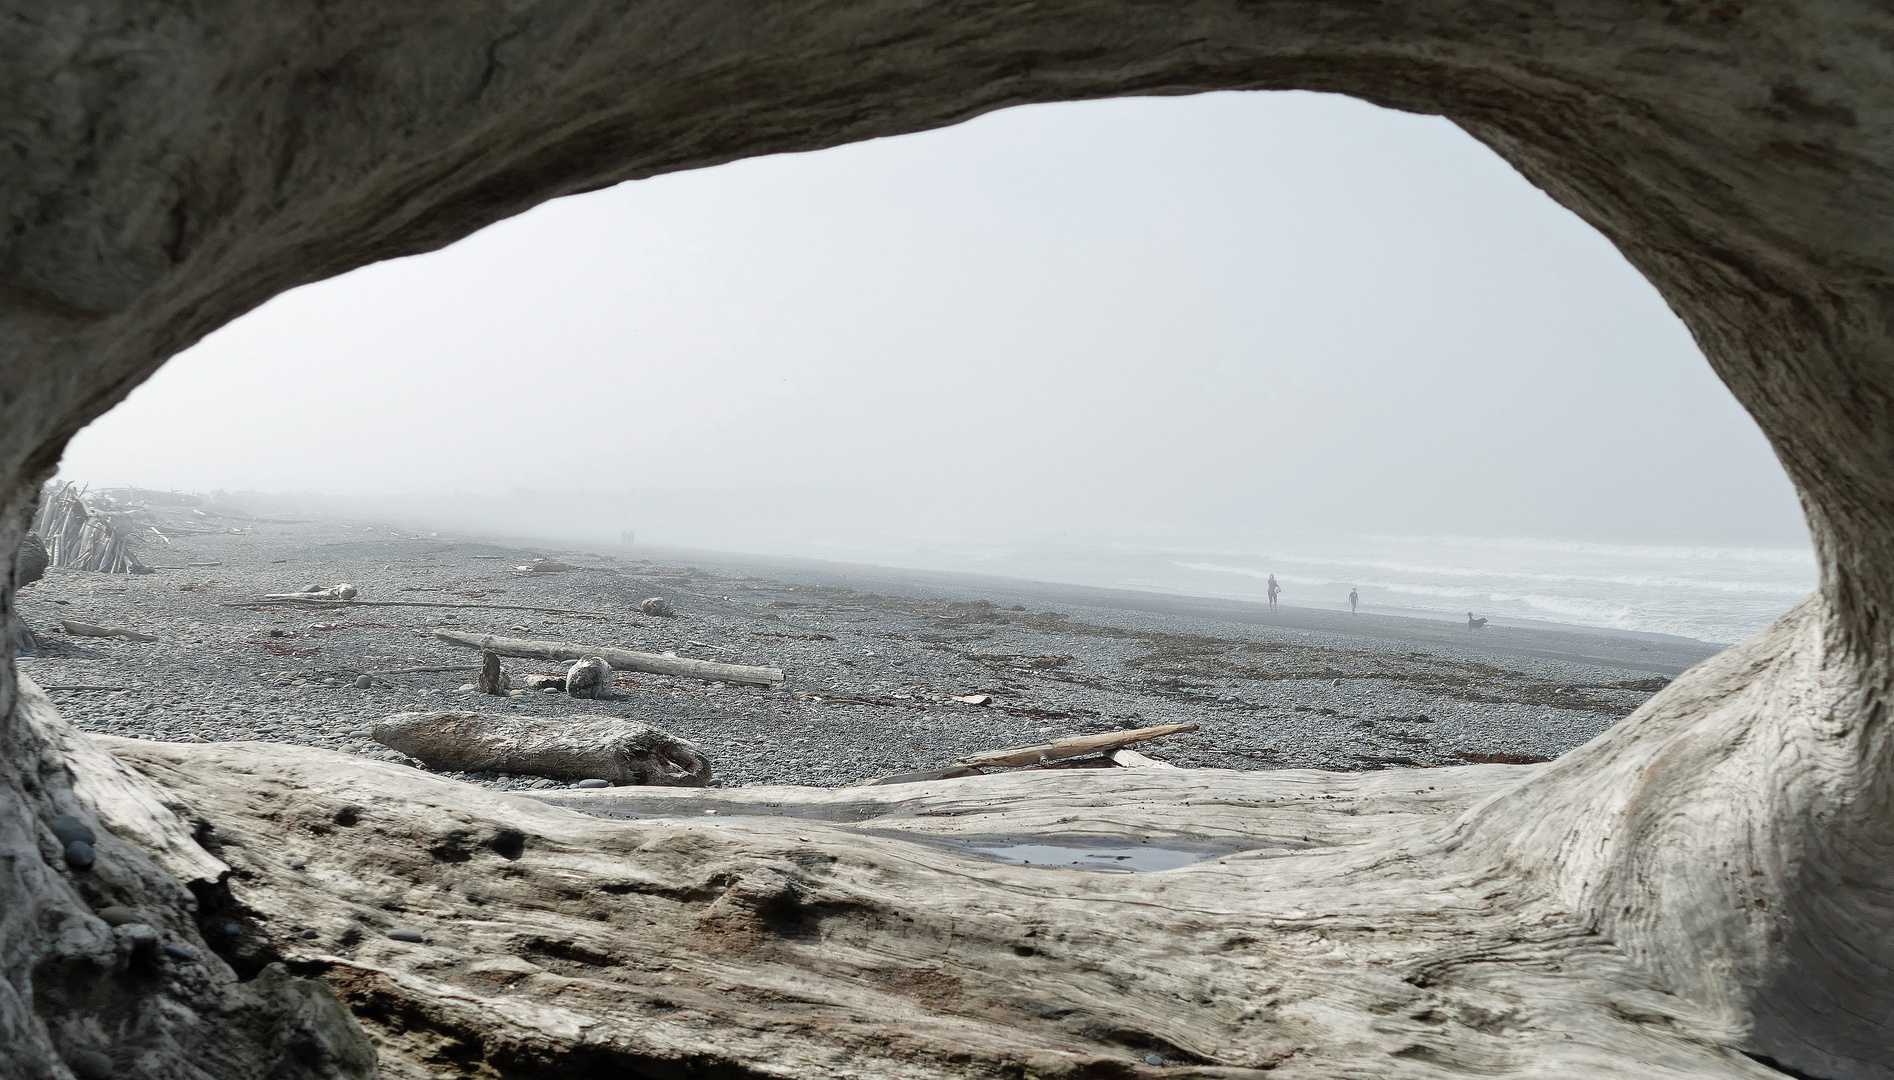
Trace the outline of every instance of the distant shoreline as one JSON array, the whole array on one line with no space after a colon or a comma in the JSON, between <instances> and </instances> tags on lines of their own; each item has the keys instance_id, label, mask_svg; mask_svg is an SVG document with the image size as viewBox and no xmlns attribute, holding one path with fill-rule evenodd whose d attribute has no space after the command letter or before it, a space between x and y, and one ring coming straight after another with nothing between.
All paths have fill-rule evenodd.
<instances>
[{"instance_id":1,"label":"distant shoreline","mask_svg":"<svg viewBox=\"0 0 1894 1080\"><path fill-rule=\"evenodd\" d=\"M783 580L872 591L966 595L1039 607L1054 605L1216 620L1242 625L1265 625L1347 637L1363 637L1421 645L1448 644L1504 656L1531 657L1620 667L1673 676L1731 646L1672 635L1495 617L1483 631L1472 631L1455 621L1410 615L1360 614L1282 604L1273 614L1260 602L1067 584L964 572L923 570L796 557L747 554L658 545L618 546L567 542L546 549L585 552L673 564L692 563L708 569L763 571ZM548 545L548 541L509 536L506 542Z\"/></svg>"}]
</instances>

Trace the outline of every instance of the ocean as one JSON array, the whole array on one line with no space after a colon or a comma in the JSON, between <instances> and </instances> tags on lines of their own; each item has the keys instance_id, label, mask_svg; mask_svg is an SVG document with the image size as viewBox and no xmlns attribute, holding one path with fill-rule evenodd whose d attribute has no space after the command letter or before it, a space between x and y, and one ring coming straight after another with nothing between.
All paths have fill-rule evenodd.
<instances>
[{"instance_id":1,"label":"ocean","mask_svg":"<svg viewBox=\"0 0 1894 1080\"><path fill-rule=\"evenodd\" d=\"M1026 543L956 542L936 537L908 537L885 543L803 540L798 554L881 565L984 573L1037 580L1217 598L1264 601L1268 574L1275 573L1286 605L1346 610L1349 588L1358 589L1364 612L1464 621L1469 612L1498 622L1531 621L1666 634L1726 645L1750 637L1809 593L1817 583L1814 559L1808 548L1677 546L1594 543L1544 539L1453 536L1356 535L1321 539L1176 547L1133 543Z\"/></svg>"}]
</instances>

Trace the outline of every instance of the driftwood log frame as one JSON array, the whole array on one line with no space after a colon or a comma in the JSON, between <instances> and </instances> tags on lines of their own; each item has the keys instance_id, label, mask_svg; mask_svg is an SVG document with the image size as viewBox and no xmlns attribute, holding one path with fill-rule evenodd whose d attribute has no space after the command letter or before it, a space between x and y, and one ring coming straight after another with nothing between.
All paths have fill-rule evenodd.
<instances>
[{"instance_id":1,"label":"driftwood log frame","mask_svg":"<svg viewBox=\"0 0 1894 1080\"><path fill-rule=\"evenodd\" d=\"M1441 770L1375 779L1125 770L1045 782L1054 808L1007 826L1052 830L1093 784L1135 773L1139 799L1113 826L1213 830L1223 820L1288 854L1140 878L992 868L825 826L600 822L381 769L373 782L415 810L340 852L385 891L445 876L411 844L430 828L477 875L470 838L520 836L528 873L489 907L496 927L591 910L560 892L571 851L607 852L654 937L695 949L639 1024L610 1019L632 1003L546 967L488 990L377 952L363 961L293 957L342 992L381 1047L383 1075L526 1075L550 1065L746 1075L1229 1075L1264 1066L1289 1075L1773 1075L1764 1062L1828 1078L1894 1077L1894 362L1894 83L1885 76L1894 12L1849 0L1768 4L1400 0L1135 4L1114 0L778 3L469 0L459 4L17 0L0 26L9 149L0 248L0 552L11 553L68 439L185 346L279 292L377 260L431 250L549 198L675 170L928 128L1025 102L1234 89L1328 90L1451 119L1604 234L1662 293L1769 439L1802 496L1821 564L1820 589L1759 637L1689 672L1602 739L1543 768ZM10 1075L66 1077L68 1061L103 1053L124 1076L366 1075L355 1024L282 968L253 979L243 952L216 961L184 912L240 902L257 941L288 917L343 921L342 900L275 871L266 852L356 814L334 758L288 747L123 748L141 777L61 728L6 657L0 673L0 1021ZM149 907L155 929L201 960L155 980L131 965L148 939L92 915L105 902ZM105 827L96 869L68 870L47 824L68 813ZM210 853L221 831L264 873L223 880ZM722 1026L714 1040L655 1018L673 1014ZM1240 814L1197 814L1207 784ZM298 809L272 816L250 796L260 787ZM958 789L1012 793L1011 778L972 778Z\"/></svg>"}]
</instances>

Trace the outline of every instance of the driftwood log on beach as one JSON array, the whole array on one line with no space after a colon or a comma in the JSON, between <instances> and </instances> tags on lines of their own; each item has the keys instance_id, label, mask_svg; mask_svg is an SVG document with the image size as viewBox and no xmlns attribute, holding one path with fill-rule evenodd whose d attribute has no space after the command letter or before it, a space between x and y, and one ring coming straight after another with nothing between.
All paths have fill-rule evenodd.
<instances>
[{"instance_id":1,"label":"driftwood log on beach","mask_svg":"<svg viewBox=\"0 0 1894 1080\"><path fill-rule=\"evenodd\" d=\"M74 636L113 638L137 642L155 642L160 640L156 637L127 629L100 626L71 620L62 620L60 625L67 634Z\"/></svg>"},{"instance_id":2,"label":"driftwood log on beach","mask_svg":"<svg viewBox=\"0 0 1894 1080\"><path fill-rule=\"evenodd\" d=\"M1199 726L1193 722L1075 737L1029 746L983 752L956 759L954 765L975 768L1000 768L1025 766L1108 751L1169 736L1198 730Z\"/></svg>"},{"instance_id":3,"label":"driftwood log on beach","mask_svg":"<svg viewBox=\"0 0 1894 1080\"><path fill-rule=\"evenodd\" d=\"M738 665L581 644L509 638L436 630L433 636L447 643L473 649L490 650L501 656L559 661L582 660L593 657L602 658L612 669L726 682L768 686L783 682L786 676L780 668Z\"/></svg>"},{"instance_id":4,"label":"driftwood log on beach","mask_svg":"<svg viewBox=\"0 0 1894 1080\"><path fill-rule=\"evenodd\" d=\"M381 1077L617 1075L936 1077L1355 1076L1894 1077L1894 316L1894 97L1886 71L1894 10L1840 0L1640 5L1595 0L1132 4L1103 0L609 5L583 0L425 5L251 1L237 18L218 6L24 0L0 26L9 69L7 227L0 231L0 565L7 566L68 441L177 353L281 292L377 261L435 250L544 201L636 178L940 127L1026 102L1301 88L1449 118L1602 233L1656 288L1769 441L1802 498L1821 573L1818 591L1758 636L1686 673L1601 738L1547 766L1388 771L1367 777L1127 769L886 786L775 798L828 816L731 821L712 802L666 801L675 818L610 821L303 747L110 743L141 777L59 727L45 699L0 655L0 1071L63 1080L78 1066L133 1078L370 1077L378 1070L334 1000L270 962L322 977L379 1040ZM1231 839L1241 852L1161 873L1111 875L980 862L947 834L974 827L1003 835ZM95 863L68 862L51 825L69 815L100 831ZM768 810L769 792L688 794ZM112 907L146 911L148 932L100 918ZM0 614L12 623L12 572L0 584Z\"/></svg>"},{"instance_id":5,"label":"driftwood log on beach","mask_svg":"<svg viewBox=\"0 0 1894 1080\"><path fill-rule=\"evenodd\" d=\"M615 784L701 786L712 778L711 765L700 747L636 720L600 716L567 717L558 721L469 712L397 713L373 725L375 740L434 767L453 771L514 773L566 780L601 779Z\"/></svg>"}]
</instances>

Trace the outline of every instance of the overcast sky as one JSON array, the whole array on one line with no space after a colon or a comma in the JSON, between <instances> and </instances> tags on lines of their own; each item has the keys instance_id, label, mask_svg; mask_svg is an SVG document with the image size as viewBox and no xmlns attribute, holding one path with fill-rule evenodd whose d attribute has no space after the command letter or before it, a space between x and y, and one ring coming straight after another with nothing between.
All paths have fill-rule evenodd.
<instances>
[{"instance_id":1,"label":"overcast sky","mask_svg":"<svg viewBox=\"0 0 1894 1080\"><path fill-rule=\"evenodd\" d=\"M1802 542L1800 515L1776 461L1660 299L1605 240L1452 125L1325 95L1246 93L1018 108L940 131L663 177L548 204L438 253L378 265L282 296L185 353L72 444L63 473L97 483L192 489L408 493L673 489L717 492L733 508L820 507L830 523L912 520L962 530L1233 537L1289 529L1769 544Z\"/></svg>"}]
</instances>

